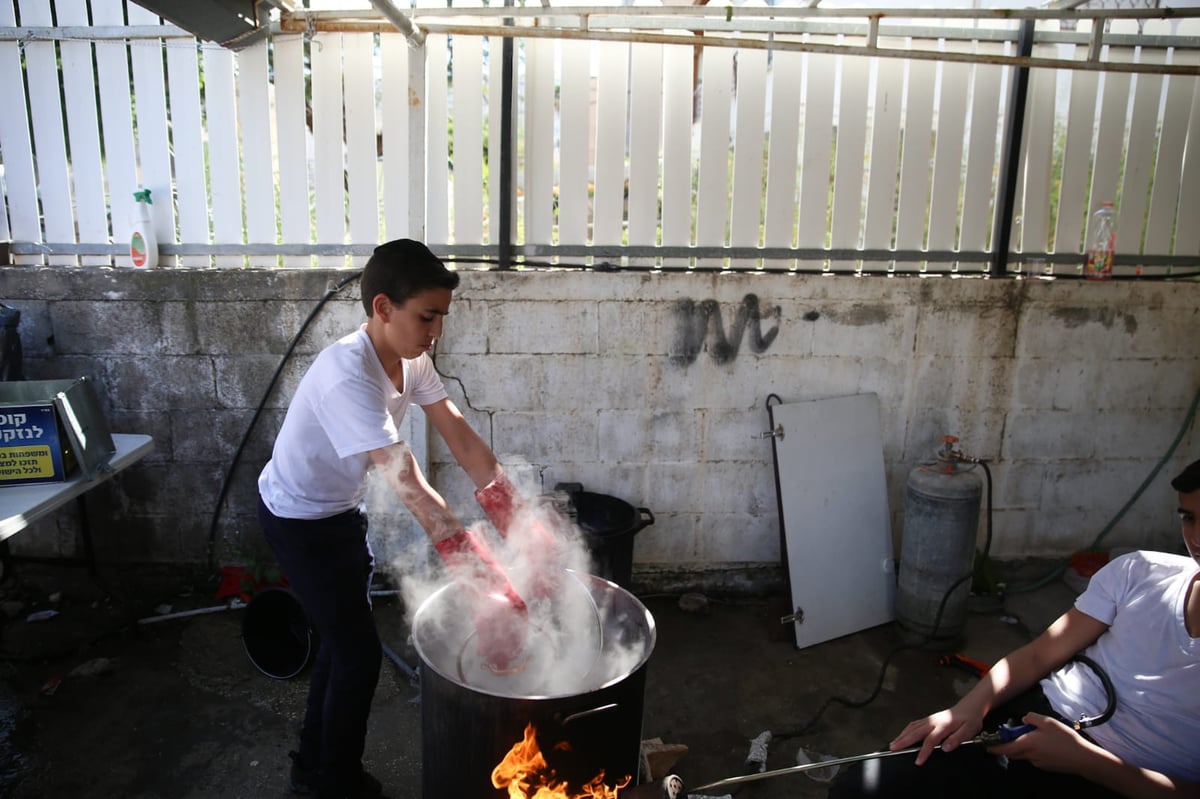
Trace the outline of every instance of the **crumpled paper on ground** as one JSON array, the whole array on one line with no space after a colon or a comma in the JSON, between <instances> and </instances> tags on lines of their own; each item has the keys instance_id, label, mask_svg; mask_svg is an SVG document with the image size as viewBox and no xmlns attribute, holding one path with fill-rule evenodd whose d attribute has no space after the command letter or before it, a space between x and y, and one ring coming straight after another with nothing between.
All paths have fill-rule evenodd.
<instances>
[{"instance_id":1,"label":"crumpled paper on ground","mask_svg":"<svg viewBox=\"0 0 1200 799\"><path fill-rule=\"evenodd\" d=\"M796 754L797 765L805 765L837 759L833 756L814 752L809 752L801 747ZM805 772L806 776L816 781L826 783L831 781L840 771L839 764L825 768L820 768Z\"/></svg>"}]
</instances>

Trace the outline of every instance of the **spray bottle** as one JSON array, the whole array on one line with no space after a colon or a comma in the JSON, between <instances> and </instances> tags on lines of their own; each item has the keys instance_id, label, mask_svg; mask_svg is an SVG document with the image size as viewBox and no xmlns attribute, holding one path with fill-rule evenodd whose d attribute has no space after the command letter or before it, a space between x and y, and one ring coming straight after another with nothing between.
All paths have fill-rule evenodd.
<instances>
[{"instance_id":1,"label":"spray bottle","mask_svg":"<svg viewBox=\"0 0 1200 799\"><path fill-rule=\"evenodd\" d=\"M158 247L149 207L152 203L150 190L143 188L134 193L135 205L131 220L130 255L130 262L133 267L142 268L154 268L158 262Z\"/></svg>"}]
</instances>

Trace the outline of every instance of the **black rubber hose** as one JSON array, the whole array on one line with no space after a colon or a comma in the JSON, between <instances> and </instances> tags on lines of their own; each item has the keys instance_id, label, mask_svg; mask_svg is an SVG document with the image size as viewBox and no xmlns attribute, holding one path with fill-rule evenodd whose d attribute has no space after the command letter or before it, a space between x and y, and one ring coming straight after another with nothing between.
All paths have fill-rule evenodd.
<instances>
[{"instance_id":1,"label":"black rubber hose","mask_svg":"<svg viewBox=\"0 0 1200 799\"><path fill-rule=\"evenodd\" d=\"M207 564L210 571L215 568L215 542L221 511L227 497L234 473L256 424L261 416L267 402L298 343L324 305L344 287L361 276L361 270L346 276L329 289L309 314L291 341L269 382L235 453L225 476L214 510L210 526L207 549Z\"/></svg>"}]
</instances>

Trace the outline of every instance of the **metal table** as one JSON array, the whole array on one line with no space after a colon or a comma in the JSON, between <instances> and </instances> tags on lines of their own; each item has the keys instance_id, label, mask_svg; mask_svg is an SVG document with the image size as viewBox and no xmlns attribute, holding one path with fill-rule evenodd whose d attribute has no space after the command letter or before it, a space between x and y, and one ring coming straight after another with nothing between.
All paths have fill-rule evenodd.
<instances>
[{"instance_id":1,"label":"metal table","mask_svg":"<svg viewBox=\"0 0 1200 799\"><path fill-rule=\"evenodd\" d=\"M154 449L152 436L140 434L114 434L112 436L116 451L100 475L88 480L81 472L64 482L0 486L0 555L7 556L7 540L23 530L35 521L49 514L73 499L77 500L85 555L83 559L57 558L19 558L23 560L51 560L55 562L74 561L86 563L94 574L95 565L93 548L84 495L89 491L138 461Z\"/></svg>"}]
</instances>

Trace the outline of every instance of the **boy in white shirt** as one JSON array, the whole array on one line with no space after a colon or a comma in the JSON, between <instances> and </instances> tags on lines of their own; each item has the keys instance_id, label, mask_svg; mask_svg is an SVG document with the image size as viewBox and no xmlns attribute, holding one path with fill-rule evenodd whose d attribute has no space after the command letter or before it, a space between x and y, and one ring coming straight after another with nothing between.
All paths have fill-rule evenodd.
<instances>
[{"instance_id":1,"label":"boy in white shirt","mask_svg":"<svg viewBox=\"0 0 1200 799\"><path fill-rule=\"evenodd\" d=\"M829 792L830 798L907 796L1044 797L1116 797L1200 796L1200 524L1200 461L1193 462L1171 483L1178 493L1182 533L1189 557L1141 550L1116 558L1095 574L1072 608L1032 642L1001 659L962 700L950 708L910 723L889 745L892 751L921 744L915 761L897 757L868 761L842 775ZM994 747L969 746L950 755L960 744L1014 717L1035 728L1012 742ZM1098 716L1108 703L1104 684L1095 669L1071 658L1081 652L1111 679L1116 707L1108 721L1080 730L1071 726L1078 718ZM1006 769L997 756L1008 758Z\"/></svg>"},{"instance_id":2,"label":"boy in white shirt","mask_svg":"<svg viewBox=\"0 0 1200 799\"><path fill-rule=\"evenodd\" d=\"M300 383L259 481L259 521L288 581L320 636L320 645L311 673L306 713L288 784L293 792L328 798L382 796L382 785L362 768L367 719L379 674L382 652L368 596L374 560L366 534L367 520L361 509L368 469L380 469L427 534L453 574L469 588L480 656L495 669L507 668L520 652L527 633L526 605L482 540L466 529L425 479L402 436L400 422L411 403L418 403L476 486L479 503L504 536L523 502L503 473L497 459L450 400L428 354L441 329L460 279L421 243L403 238L377 247L359 280L366 323L320 352Z\"/></svg>"}]
</instances>

